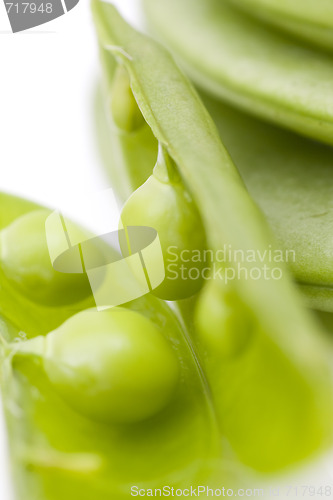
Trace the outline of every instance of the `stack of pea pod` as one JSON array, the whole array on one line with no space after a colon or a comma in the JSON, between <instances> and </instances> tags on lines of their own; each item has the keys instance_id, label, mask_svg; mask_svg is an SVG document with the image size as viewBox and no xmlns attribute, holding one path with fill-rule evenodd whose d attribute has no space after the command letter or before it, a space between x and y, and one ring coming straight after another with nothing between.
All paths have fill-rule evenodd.
<instances>
[{"instance_id":1,"label":"stack of pea pod","mask_svg":"<svg viewBox=\"0 0 333 500\"><path fill-rule=\"evenodd\" d=\"M310 443L315 427L313 417L302 405L313 398L294 386L299 376L288 371L313 362L316 355L307 341L327 342L328 367L332 366L329 338L313 332L314 322L322 331L331 329L332 294L332 267L330 230L332 226L332 152L330 148L244 114L215 97L220 97L239 106L246 102L248 110L268 119L329 142L329 124L318 115L311 120L304 116L303 87L298 102L287 94L290 83L281 84L302 51L307 59L298 64L308 77L309 57L314 65L317 57L307 48L291 49L295 42L287 37L281 47L277 42L278 34L273 31L271 45L256 37L269 30L220 1L144 1L144 7L151 30L166 47L136 32L123 22L113 7L97 1L93 2L103 73L103 84L96 97L96 129L102 158L120 198L124 202L122 221L125 226L140 225L154 226L158 231L167 263L169 246L192 252L206 248L216 251L226 247L242 251L262 249L263 262L269 263L268 249L292 250L297 257L288 263L288 269L282 264L283 278L277 281L238 278L226 286L224 279L176 280L167 272L164 284L153 292L163 299L174 301L190 333L189 340L210 391L222 442L227 443L220 455L244 475L244 466L254 474L269 474L301 463L323 447ZM253 93L262 81L264 69L277 93L282 92L281 103ZM324 88L329 101L329 56L322 54L322 70L327 72ZM253 77L252 101L237 88L249 86L246 76ZM331 392L329 388L320 413L330 415ZM250 41L238 18L255 27ZM184 70L200 88L200 96L184 74ZM203 261L193 259L191 265L199 270ZM330 384L328 373L317 388ZM266 56L268 61L255 64L255 57ZM326 427L326 443L330 447L331 431ZM270 56L274 48L281 65ZM269 63L278 65L273 77ZM238 262L227 261L225 267L237 266ZM282 99L288 95L291 111ZM255 264L246 262L248 274ZM306 89L308 95L313 87L312 80ZM275 73L281 77L274 83ZM237 19L231 25L231 15Z\"/></svg>"},{"instance_id":2,"label":"stack of pea pod","mask_svg":"<svg viewBox=\"0 0 333 500\"><path fill-rule=\"evenodd\" d=\"M49 210L3 194L0 198L0 285L1 385L9 436L13 474L18 500L92 500L127 499L137 492L166 486L183 489L204 484L225 488L250 487L273 474L306 464L331 448L333 419L332 348L328 329L331 321L329 230L331 149L248 117L207 95L199 95L166 48L131 28L110 4L93 0L92 5L102 63L103 85L96 96L96 121L101 151L119 197L124 203L121 220L123 227L148 226L157 229L166 264L170 246L177 266L165 269L165 280L148 294L121 307L97 311L84 273L63 275L54 270L49 259L44 228ZM227 5L213 0L145 1L149 19L177 56L176 34L188 50L179 55L214 60L220 28L212 29L225 15L216 15ZM297 258L289 268L280 262L280 280L250 278L256 262L241 262L248 274L227 283L219 273L206 274L207 263L197 257L214 254L225 247L243 252L258 251L269 267L269 250L280 247L295 250ZM261 106L257 95L251 106L286 125L299 127L299 131L329 137L329 124L307 119L307 114L282 112L279 104ZM182 252L198 256L181 271L195 270L196 279L182 279L177 263ZM212 80L202 67L189 73L203 75L199 82ZM205 32L214 38L214 52L205 46ZM240 263L231 259L224 264L232 270ZM198 47L190 36L195 25ZM157 265L152 254L147 266ZM319 200L313 186L321 187ZM207 90L220 88L213 81ZM185 56L179 59L188 71ZM232 154L231 159L218 132ZM207 31L199 24L207 20ZM243 45L256 48L254 41Z\"/></svg>"},{"instance_id":3,"label":"stack of pea pod","mask_svg":"<svg viewBox=\"0 0 333 500\"><path fill-rule=\"evenodd\" d=\"M167 2L148 0L144 2L146 16L152 29L173 52L179 62L203 93L203 98L218 127L222 138L241 173L251 194L266 215L281 247L295 250L296 258L290 265L293 275L308 298L311 306L329 312L333 312L332 206L333 194L332 149L324 145L333 146L333 38L333 14L331 2L323 0L294 1L264 0L188 0Z\"/></svg>"}]
</instances>

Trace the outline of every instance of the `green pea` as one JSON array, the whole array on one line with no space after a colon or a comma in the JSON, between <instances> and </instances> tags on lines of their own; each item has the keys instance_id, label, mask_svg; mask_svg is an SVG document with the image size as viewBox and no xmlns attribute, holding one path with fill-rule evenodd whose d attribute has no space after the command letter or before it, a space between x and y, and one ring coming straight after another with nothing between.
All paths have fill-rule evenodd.
<instances>
[{"instance_id":1,"label":"green pea","mask_svg":"<svg viewBox=\"0 0 333 500\"><path fill-rule=\"evenodd\" d=\"M236 356L240 355L247 346L253 333L254 326L254 322L249 312L244 304L242 304L236 291L231 285L228 286L211 280L205 287L201 294L196 308L195 323L197 331L197 339L203 350L210 354L214 353L222 359L231 359Z\"/></svg>"},{"instance_id":2,"label":"green pea","mask_svg":"<svg viewBox=\"0 0 333 500\"><path fill-rule=\"evenodd\" d=\"M165 269L165 280L153 292L157 297L169 300L178 300L191 296L201 288L203 282L202 269L204 265L202 257L202 253L206 246L204 229L199 212L194 201L184 187L177 172L176 167L166 151L160 146L158 159L152 176L128 199L122 210L121 219L124 226L149 226L157 230L163 253ZM192 258L195 254L197 258Z\"/></svg>"},{"instance_id":3,"label":"green pea","mask_svg":"<svg viewBox=\"0 0 333 500\"><path fill-rule=\"evenodd\" d=\"M45 222L51 212L41 209L32 211L16 219L0 232L0 265L5 276L16 289L30 300L44 305L55 306L75 303L84 299L92 293L87 276L83 274L62 273L55 270L52 266L46 239ZM49 238L56 243L59 235L52 233Z\"/></svg>"},{"instance_id":4,"label":"green pea","mask_svg":"<svg viewBox=\"0 0 333 500\"><path fill-rule=\"evenodd\" d=\"M134 97L130 86L130 82L128 74L124 66L118 65L115 74L111 95L111 101L110 106L113 119L118 128L126 132L132 132L144 125L145 121L139 109Z\"/></svg>"},{"instance_id":5,"label":"green pea","mask_svg":"<svg viewBox=\"0 0 333 500\"><path fill-rule=\"evenodd\" d=\"M103 84L98 86L96 90L94 112L95 110L96 136L99 150L103 161L111 178L112 186L122 203L129 197L132 192L144 183L151 174L156 157L158 145L136 102L131 89L127 71L122 65L117 65L109 53L101 48L101 62L106 69Z\"/></svg>"},{"instance_id":6,"label":"green pea","mask_svg":"<svg viewBox=\"0 0 333 500\"><path fill-rule=\"evenodd\" d=\"M40 209L41 207L37 204L31 201L26 200L19 197L2 192L0 192L0 230L7 226L17 218L22 215L31 211Z\"/></svg>"},{"instance_id":7,"label":"green pea","mask_svg":"<svg viewBox=\"0 0 333 500\"><path fill-rule=\"evenodd\" d=\"M118 308L100 312L89 310L79 313L68 320L56 330L47 336L44 358L45 371L57 391L71 407L94 420L112 423L131 423L152 417L168 405L177 387L179 374L178 361L172 349L158 328L141 314Z\"/></svg>"}]
</instances>

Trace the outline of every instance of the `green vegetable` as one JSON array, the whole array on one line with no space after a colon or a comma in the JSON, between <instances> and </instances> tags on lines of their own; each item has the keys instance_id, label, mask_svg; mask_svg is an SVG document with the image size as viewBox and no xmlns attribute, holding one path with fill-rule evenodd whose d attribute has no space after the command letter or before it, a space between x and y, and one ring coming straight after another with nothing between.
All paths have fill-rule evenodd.
<instances>
[{"instance_id":1,"label":"green vegetable","mask_svg":"<svg viewBox=\"0 0 333 500\"><path fill-rule=\"evenodd\" d=\"M212 281L205 288L197 304L195 321L197 332L196 339L200 346L206 357L217 354L222 363L224 361L239 355L247 348L257 325L255 324L250 312L241 302L238 295L231 285L223 287L216 286L216 282Z\"/></svg>"},{"instance_id":2,"label":"green vegetable","mask_svg":"<svg viewBox=\"0 0 333 500\"><path fill-rule=\"evenodd\" d=\"M6 193L0 192L0 204L1 208L0 213L0 229L6 227L18 217L24 214L42 207L32 201L24 200L20 198Z\"/></svg>"},{"instance_id":3,"label":"green vegetable","mask_svg":"<svg viewBox=\"0 0 333 500\"><path fill-rule=\"evenodd\" d=\"M333 79L332 57L328 54L302 45L293 39L289 39L231 7L225 0L171 0L167 2L160 0L145 0L144 4L147 16L155 32L175 53L188 73L200 87L231 103L256 115L300 133L333 145L333 113L332 109ZM299 9L299 2L289 2Z\"/></svg>"},{"instance_id":4,"label":"green vegetable","mask_svg":"<svg viewBox=\"0 0 333 500\"><path fill-rule=\"evenodd\" d=\"M276 254L276 260L283 258L307 297L310 307L333 312L333 268L332 249L333 213L333 152L331 148L302 138L296 135L255 119L232 108L202 93L204 102L212 116L225 143L242 176L249 191L267 217L277 239L281 252ZM271 267L275 266L274 258Z\"/></svg>"},{"instance_id":5,"label":"green vegetable","mask_svg":"<svg viewBox=\"0 0 333 500\"><path fill-rule=\"evenodd\" d=\"M239 459L248 465L263 471L274 470L301 459L319 447L330 434L331 413L329 379L324 367L330 363L324 358L328 352L319 327L301 306L298 296L290 283L283 265L279 265L283 275L280 280L250 279L241 278L235 282L235 290L241 302L250 310L256 325L255 339L243 365L244 357L225 368L214 351L207 362L210 368L207 373L222 434L227 437ZM132 30L121 20L112 6L95 0L92 4L100 43L129 73L133 94L143 115L157 139L177 165L180 175L199 208L205 228L209 248L219 250L227 243L231 248L245 252L251 248L264 255L262 264L268 264L267 250L272 244L271 234L262 215L250 198L230 158L221 144L217 131L196 93L165 50ZM239 262L237 258L228 260L227 265L236 271ZM282 400L281 411L277 412L273 393ZM249 276L256 264L244 262ZM246 411L246 401L252 398L256 402ZM255 446L250 441L251 435L256 442ZM276 430L271 434L271 422ZM300 437L310 434L311 439Z\"/></svg>"},{"instance_id":6,"label":"green vegetable","mask_svg":"<svg viewBox=\"0 0 333 500\"><path fill-rule=\"evenodd\" d=\"M116 308L103 312L91 310L81 312L69 319L56 330L43 338L41 354L45 371L55 390L66 402L69 406L83 415L94 420L110 423L129 423L147 419L162 410L169 402L177 387L179 372L178 361L169 344L152 322L135 312ZM35 340L24 344L24 351L34 349Z\"/></svg>"},{"instance_id":7,"label":"green vegetable","mask_svg":"<svg viewBox=\"0 0 333 500\"><path fill-rule=\"evenodd\" d=\"M115 169L110 169L113 186L117 191L122 201L126 200L131 193L145 182L152 173L152 167L156 160L158 148L157 141L153 141L153 136L150 128L144 120L133 96L128 76L125 69L117 66L113 60L107 57L107 53L100 47L101 60L106 70L102 88L98 88L95 97L95 112L97 128L97 139L104 163L117 165Z\"/></svg>"},{"instance_id":8,"label":"green vegetable","mask_svg":"<svg viewBox=\"0 0 333 500\"><path fill-rule=\"evenodd\" d=\"M179 320L167 304L150 294L111 311L98 312L86 309L91 306L88 298L72 307L45 305L24 295L6 276L1 262L0 317L1 349L1 385L11 445L11 455L18 497L36 500L92 500L127 499L133 484L143 488L180 487L221 482L228 487L253 477L253 469L265 473L282 469L326 449L331 442L332 422L332 391L330 367L330 346L319 323L302 307L298 294L281 263L281 280L254 279L251 274L256 263L246 262L244 267L250 277L235 279L231 289L218 274L213 284L206 285L198 297L178 302L178 309L190 303L188 315ZM226 243L241 253L253 249L262 253L274 245L267 222L250 197L232 161L221 142L215 126L198 95L166 50L128 26L110 4L94 0L92 5L107 83L113 81L116 74L128 75L133 96L146 122L142 127L140 118L128 119L138 112L130 94L121 92L125 117L112 106L111 112L127 136L147 128L150 142L152 133L163 154L153 175L147 182L151 199L159 198L165 215L165 204L176 199L177 219L191 222L196 209L198 235L191 234L202 246L204 234L208 250L219 251ZM215 302L216 316L223 324L222 338L206 344L204 315L209 327L211 307ZM13 224L33 208L18 200L19 209L3 225ZM185 248L194 243L185 235L170 232L170 240ZM40 245L29 254L29 263L36 265L40 259ZM241 260L229 258L224 265L235 271ZM132 136L134 147L146 158L136 136ZM243 315L241 331L235 326L237 315ZM168 225L161 218L161 242ZM233 346L233 331L241 335ZM210 300L204 299L207 291L213 294ZM16 205L8 198L9 207Z\"/></svg>"},{"instance_id":9,"label":"green vegetable","mask_svg":"<svg viewBox=\"0 0 333 500\"><path fill-rule=\"evenodd\" d=\"M111 115L113 118L115 125L121 130L128 133L133 132L143 126L145 122L135 100L130 87L130 83L128 75L125 69L120 66L118 66L116 70L112 86L110 108L111 106Z\"/></svg>"},{"instance_id":10,"label":"green vegetable","mask_svg":"<svg viewBox=\"0 0 333 500\"><path fill-rule=\"evenodd\" d=\"M248 14L253 15L278 27L290 33L320 46L331 49L333 48L333 10L331 0L312 0L292 1L286 0L282 1L276 0L230 0L236 5L244 9Z\"/></svg>"},{"instance_id":11,"label":"green vegetable","mask_svg":"<svg viewBox=\"0 0 333 500\"><path fill-rule=\"evenodd\" d=\"M52 267L51 262L47 257L45 243L45 230L40 222L40 218L45 219L50 212L36 204L4 193L0 193L0 237L1 241L0 278L0 316L6 319L16 332L23 332L30 337L46 333L51 330L56 328L76 311L96 305L91 293L82 301L74 303L71 298L74 291L80 297L83 291L77 290L77 285L84 286L84 295L87 291L86 284L87 277L82 274L79 279L75 274L67 275L55 272ZM64 291L64 282L69 287L60 298L52 289L52 285L61 286ZM44 282L44 293L48 298L44 300L43 295L39 293L35 280L36 278L40 284ZM51 285L50 289L46 283L48 279ZM57 307L53 306L55 299L58 303ZM4 247L3 239L6 243L7 252ZM34 267L30 266L34 260ZM7 254L4 259L5 250Z\"/></svg>"},{"instance_id":12,"label":"green vegetable","mask_svg":"<svg viewBox=\"0 0 333 500\"><path fill-rule=\"evenodd\" d=\"M0 326L1 388L10 440L12 464L18 498L38 500L72 499L89 500L97 495L101 500L128 498L132 482L147 487L160 487L167 483L174 487L205 481L221 469L221 447L217 427L207 386L184 332L175 316L166 304L150 295L129 303L126 308L117 308L101 312L91 310L78 312L80 308L47 307L20 294L3 279L1 283L1 299ZM35 206L17 198L0 195L2 213L9 214L3 224L12 224L31 213L32 218L36 213ZM30 255L32 266L39 263L39 252ZM87 301L79 304L81 309L92 306Z\"/></svg>"},{"instance_id":13,"label":"green vegetable","mask_svg":"<svg viewBox=\"0 0 333 500\"><path fill-rule=\"evenodd\" d=\"M96 496L102 500L129 498L131 485L139 484L143 488L157 488L167 484L175 488L210 480L215 471L222 469L220 441L209 394L206 384L177 319L165 304L151 295L127 305L130 310L114 310L102 312L86 311L72 317L57 330L44 337L37 337L31 341L7 343L4 350L1 384L11 446L12 460L18 497L36 500L79 499L90 500ZM102 370L115 385L103 386ZM120 384L124 384L122 394L116 396ZM129 369L139 363L139 367L130 373ZM113 350L117 344L117 356Z\"/></svg>"},{"instance_id":14,"label":"green vegetable","mask_svg":"<svg viewBox=\"0 0 333 500\"><path fill-rule=\"evenodd\" d=\"M51 306L56 305L71 304L82 300L92 294L87 275L80 273L62 273L55 270L52 265L46 238L45 223L51 212L46 210L35 210L18 218L0 232L0 263L5 276L15 288L32 301ZM49 244L54 246L59 239L59 235L53 231L49 236Z\"/></svg>"},{"instance_id":15,"label":"green vegetable","mask_svg":"<svg viewBox=\"0 0 333 500\"><path fill-rule=\"evenodd\" d=\"M333 311L332 282L333 284L331 249L333 182L333 156L331 148L303 139L296 135L265 123L234 109L202 92L201 95L218 128L219 132L241 173L248 189L267 217L278 242L279 252L275 255L278 261L285 260L303 292L310 307L329 311ZM118 169L118 165L108 158L109 144L104 141L102 147L105 159L104 164L113 179ZM102 121L104 115L102 105L98 105L96 112L104 131L113 136L106 120ZM155 151L156 138L151 134L150 145L151 151ZM136 168L136 161L127 161L127 169ZM147 154L147 165L151 159ZM138 140L137 148L141 148Z\"/></svg>"},{"instance_id":16,"label":"green vegetable","mask_svg":"<svg viewBox=\"0 0 333 500\"><path fill-rule=\"evenodd\" d=\"M185 298L194 294L201 288L203 281L202 270L204 266L202 255L206 245L205 238L205 232L198 209L182 183L175 165L164 148L160 147L159 155L153 174L128 200L122 210L121 219L124 226L149 226L157 230L163 252L165 269L165 278L161 285L153 290L154 295L167 300L177 300ZM193 252L197 254L197 263L193 261L192 256Z\"/></svg>"}]
</instances>

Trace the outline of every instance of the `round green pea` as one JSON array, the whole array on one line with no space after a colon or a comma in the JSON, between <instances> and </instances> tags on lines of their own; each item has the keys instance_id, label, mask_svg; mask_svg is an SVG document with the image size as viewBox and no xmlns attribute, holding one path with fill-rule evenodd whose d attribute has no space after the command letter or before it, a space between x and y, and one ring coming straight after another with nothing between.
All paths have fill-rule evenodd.
<instances>
[{"instance_id":1,"label":"round green pea","mask_svg":"<svg viewBox=\"0 0 333 500\"><path fill-rule=\"evenodd\" d=\"M148 226L153 228L157 231L162 248L165 270L165 279L158 287L153 290L153 294L164 300L180 300L191 296L200 290L203 283L202 270L204 266L202 253L206 246L205 234L199 213L195 204L180 182L163 182L152 175L140 188L136 190L124 205L121 216L122 224L126 226Z\"/></svg>"},{"instance_id":2,"label":"round green pea","mask_svg":"<svg viewBox=\"0 0 333 500\"><path fill-rule=\"evenodd\" d=\"M41 304L51 306L58 306L75 303L84 299L92 293L87 276L83 274L62 273L57 271L52 267L46 239L45 222L50 213L47 209L32 211L18 218L0 232L0 266L6 277L18 291L25 295L28 299ZM59 234L51 234L49 238L58 239Z\"/></svg>"},{"instance_id":3,"label":"round green pea","mask_svg":"<svg viewBox=\"0 0 333 500\"><path fill-rule=\"evenodd\" d=\"M116 70L112 88L110 105L111 111L111 115L116 126L122 131L129 133L133 132L141 127L145 124L145 121L132 92L130 85L130 81L127 70L123 66L119 65Z\"/></svg>"},{"instance_id":4,"label":"round green pea","mask_svg":"<svg viewBox=\"0 0 333 500\"><path fill-rule=\"evenodd\" d=\"M195 322L198 340L205 350L209 353L213 352L218 354L221 359L225 359L232 358L241 354L247 346L252 335L254 326L252 318L248 310L238 297L235 290L228 287L223 284L219 284L212 280L204 288L198 300L195 313Z\"/></svg>"},{"instance_id":5,"label":"round green pea","mask_svg":"<svg viewBox=\"0 0 333 500\"><path fill-rule=\"evenodd\" d=\"M159 329L148 319L136 312L120 308L114 308L99 312L91 309L79 313L69 319L61 326L47 337L44 367L49 379L60 396L75 410L85 416L97 421L109 423L133 423L152 417L167 406L176 390L179 376L179 367L177 358L172 348Z\"/></svg>"}]
</instances>

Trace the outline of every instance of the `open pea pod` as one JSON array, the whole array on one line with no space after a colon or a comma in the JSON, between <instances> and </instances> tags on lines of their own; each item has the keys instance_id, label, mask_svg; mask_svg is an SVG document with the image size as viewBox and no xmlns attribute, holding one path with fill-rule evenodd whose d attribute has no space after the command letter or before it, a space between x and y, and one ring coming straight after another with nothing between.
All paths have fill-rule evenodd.
<instances>
[{"instance_id":1,"label":"open pea pod","mask_svg":"<svg viewBox=\"0 0 333 500\"><path fill-rule=\"evenodd\" d=\"M226 367L216 348L209 352L198 342L199 358L204 360L214 400L214 405L221 432L229 441L240 460L250 466L263 471L275 470L304 458L331 440L331 390L329 370L329 353L320 328L302 307L300 299L282 264L282 276L278 281L240 277L235 283L237 301L230 307L235 314L242 315L244 306L250 313L254 327L254 339L246 357L230 361ZM154 135L176 164L184 183L196 202L203 220L210 248L217 251L227 245L241 253L252 249L260 253L264 264L269 264L268 250L273 244L269 228L264 218L250 197L228 154L221 143L217 130L196 92L170 56L161 46L130 28L111 5L96 0L92 3L99 42L111 58L115 58L128 72L134 97ZM208 331L214 326L209 304L205 315ZM156 1L163 12L165 6L165 22L173 8ZM239 263L238 256L225 264L235 270ZM248 262L242 262L250 274L255 264ZM217 278L217 289L224 287ZM192 11L193 6L182 2ZM247 404L253 399L255 404Z\"/></svg>"},{"instance_id":2,"label":"open pea pod","mask_svg":"<svg viewBox=\"0 0 333 500\"><path fill-rule=\"evenodd\" d=\"M275 0L230 0L236 5L244 9L248 14L253 15L278 27L283 29L287 32L301 38L323 47L333 49L333 10L331 0L323 0L291 1L287 0L283 1Z\"/></svg>"},{"instance_id":3,"label":"open pea pod","mask_svg":"<svg viewBox=\"0 0 333 500\"><path fill-rule=\"evenodd\" d=\"M0 318L1 391L9 435L11 458L17 496L21 500L90 499L130 498L132 487L179 487L209 480L223 469L220 438L207 385L184 332L175 316L166 304L150 295L129 303L124 307L104 312L88 309L89 301L84 306L64 308L53 303L48 307L32 299L34 291L22 293L20 285L4 274L9 262L3 248L6 239L2 239ZM4 230L23 226L25 233L23 256L37 240L34 223L50 213L36 205L5 195L1 195ZM41 254L28 256L31 269L40 269ZM12 250L20 249L22 233L17 232ZM51 274L49 290L60 285ZM45 232L44 225L38 225L39 236ZM112 394L107 392L111 386L116 388ZM66 281L69 290L73 292L70 281Z\"/></svg>"},{"instance_id":4,"label":"open pea pod","mask_svg":"<svg viewBox=\"0 0 333 500\"><path fill-rule=\"evenodd\" d=\"M5 346L6 355L2 361L2 391L11 449L11 455L18 499L34 500L77 499L90 500L95 497L105 500L112 498L130 498L132 485L137 488L183 487L209 480L216 469L221 470L221 458L220 443L208 393L193 356L184 339L178 323L165 305L149 298L148 302L142 301L129 306L156 323L163 336L174 350L180 372L175 393L170 404L159 414L141 422L126 424L114 424L95 421L67 403L45 372L45 354L43 350L49 341L50 334L43 338L37 337L30 346L29 342ZM87 396L82 392L81 396L83 403ZM126 373L127 377L140 375ZM100 360L92 359L95 364ZM133 406L133 412L138 410Z\"/></svg>"},{"instance_id":5,"label":"open pea pod","mask_svg":"<svg viewBox=\"0 0 333 500\"><path fill-rule=\"evenodd\" d=\"M219 0L172 0L166 3L162 0L144 0L145 12L152 27L157 34L179 58L186 71L199 86L227 101L254 114L310 137L331 144L333 143L333 115L332 111L333 77L332 55L302 45L296 41L288 38L238 11L225 1Z\"/></svg>"},{"instance_id":6,"label":"open pea pod","mask_svg":"<svg viewBox=\"0 0 333 500\"><path fill-rule=\"evenodd\" d=\"M310 307L333 312L333 277L332 240L331 236L333 228L333 150L329 147L306 140L296 135L255 119L208 96L202 94L206 106L211 114L230 153L241 173L249 191L267 217L295 279L308 298Z\"/></svg>"},{"instance_id":7,"label":"open pea pod","mask_svg":"<svg viewBox=\"0 0 333 500\"><path fill-rule=\"evenodd\" d=\"M333 153L330 147L312 142L277 127L268 125L217 100L207 94L201 93L203 100L215 123L251 194L265 214L281 249L281 257L287 264L311 308L333 312L332 278L333 266L331 256L331 248L333 184ZM113 180L113 185L121 199L125 201L115 179L115 174L122 172L110 153L112 149L111 140L113 133L106 118L101 93L96 108L97 132L104 165ZM156 150L156 139L151 132L150 143L151 154ZM126 158L128 170L136 166L135 159ZM146 159L148 165L151 159L148 155ZM136 148L140 148L139 141Z\"/></svg>"}]
</instances>

